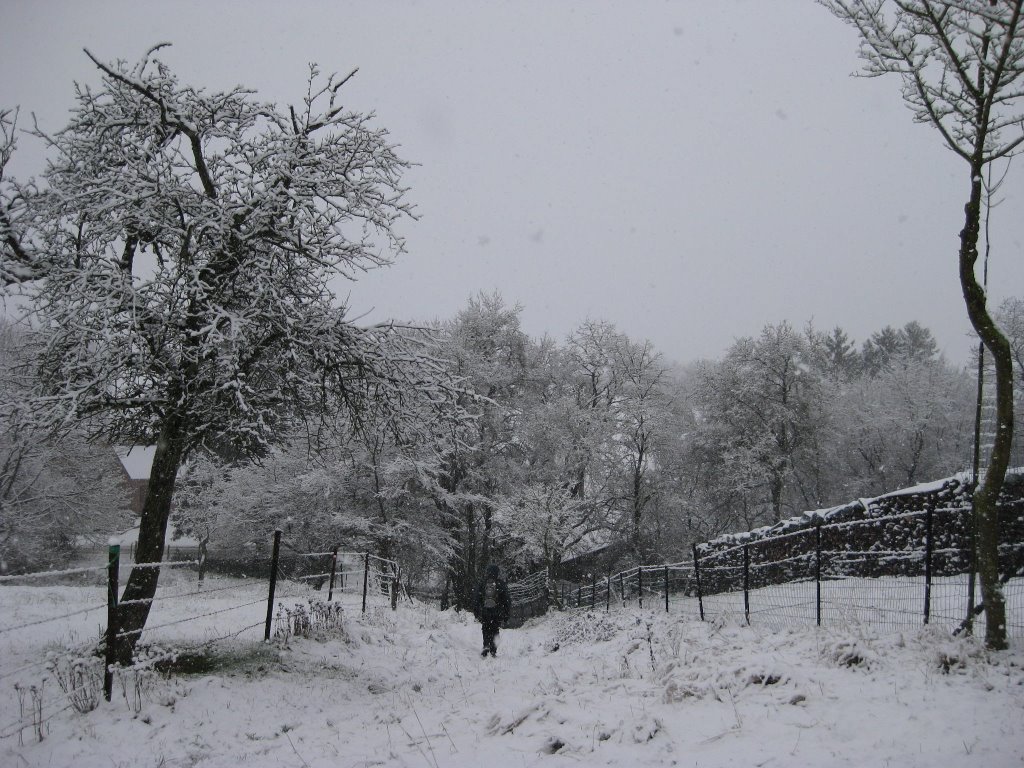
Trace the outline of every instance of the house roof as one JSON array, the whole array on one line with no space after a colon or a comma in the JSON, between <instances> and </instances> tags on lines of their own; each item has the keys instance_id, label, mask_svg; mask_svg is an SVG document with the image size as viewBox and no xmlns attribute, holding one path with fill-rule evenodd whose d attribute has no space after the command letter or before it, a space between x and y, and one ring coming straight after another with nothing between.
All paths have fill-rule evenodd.
<instances>
[{"instance_id":1,"label":"house roof","mask_svg":"<svg viewBox=\"0 0 1024 768\"><path fill-rule=\"evenodd\" d=\"M155 446L117 446L115 451L130 480L149 480L153 460L155 453Z\"/></svg>"}]
</instances>

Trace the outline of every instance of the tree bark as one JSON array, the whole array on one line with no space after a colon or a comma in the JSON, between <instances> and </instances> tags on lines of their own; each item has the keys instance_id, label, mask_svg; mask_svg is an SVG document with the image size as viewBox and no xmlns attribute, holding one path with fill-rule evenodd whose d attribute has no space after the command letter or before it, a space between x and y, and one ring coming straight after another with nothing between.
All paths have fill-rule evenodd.
<instances>
[{"instance_id":1,"label":"tree bark","mask_svg":"<svg viewBox=\"0 0 1024 768\"><path fill-rule=\"evenodd\" d=\"M999 521L997 503L1009 463L1013 434L1013 382L1011 346L988 312L985 291L977 280L974 269L978 256L977 246L980 228L983 163L979 152L971 163L972 177L970 198L965 207L965 225L960 235L959 268L962 291L971 324L994 359L996 386L996 414L995 437L987 471L983 480L974 492L973 501L977 540L977 564L986 616L986 645L994 650L1007 648L1005 600L998 570Z\"/></svg>"},{"instance_id":2,"label":"tree bark","mask_svg":"<svg viewBox=\"0 0 1024 768\"><path fill-rule=\"evenodd\" d=\"M771 485L770 489L771 495L772 515L774 524L782 521L782 503L784 488L784 470L774 470L772 473Z\"/></svg>"},{"instance_id":3,"label":"tree bark","mask_svg":"<svg viewBox=\"0 0 1024 768\"><path fill-rule=\"evenodd\" d=\"M163 558L167 526L176 479L184 454L184 443L178 418L170 417L162 430L158 440L141 517L135 560L136 566L159 563ZM119 609L120 640L116 655L119 664L128 666L147 620L159 579L160 567L133 567L121 598Z\"/></svg>"},{"instance_id":4,"label":"tree bark","mask_svg":"<svg viewBox=\"0 0 1024 768\"><path fill-rule=\"evenodd\" d=\"M643 454L641 453L634 470L633 477L633 488L631 530L631 541L634 554L638 565L642 565L644 561L644 553L642 544L641 525L643 513L642 486L642 468Z\"/></svg>"}]
</instances>

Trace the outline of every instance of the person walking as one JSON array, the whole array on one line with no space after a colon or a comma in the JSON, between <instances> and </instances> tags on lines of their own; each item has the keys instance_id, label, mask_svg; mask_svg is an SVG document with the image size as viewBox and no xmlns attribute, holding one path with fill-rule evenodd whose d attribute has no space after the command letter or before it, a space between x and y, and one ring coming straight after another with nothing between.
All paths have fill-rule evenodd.
<instances>
[{"instance_id":1,"label":"person walking","mask_svg":"<svg viewBox=\"0 0 1024 768\"><path fill-rule=\"evenodd\" d=\"M510 599L507 584L502 577L497 564L488 564L485 575L477 590L475 605L475 613L481 623L482 629L483 648L481 656L485 657L489 654L494 658L497 652L496 639L502 624L508 619L510 611Z\"/></svg>"}]
</instances>

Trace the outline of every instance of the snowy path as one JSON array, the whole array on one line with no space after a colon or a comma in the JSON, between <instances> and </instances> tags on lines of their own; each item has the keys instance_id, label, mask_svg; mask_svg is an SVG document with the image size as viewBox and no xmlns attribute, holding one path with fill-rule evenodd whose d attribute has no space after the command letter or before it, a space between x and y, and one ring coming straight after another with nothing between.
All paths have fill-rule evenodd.
<instances>
[{"instance_id":1,"label":"snowy path","mask_svg":"<svg viewBox=\"0 0 1024 768\"><path fill-rule=\"evenodd\" d=\"M396 614L381 608L347 617L344 638L294 640L284 650L247 640L236 643L237 656L212 674L148 682L141 711L136 715L118 690L114 701L82 716L70 711L52 719L45 741L0 741L0 766L179 768L415 766L423 768L610 765L751 766L1023 766L1024 758L1024 652L1020 648L990 657L976 646L935 631L888 637L864 630L771 632L731 625L683 621L659 612L561 615L501 633L498 659L479 658L480 630L471 617L404 605Z\"/></svg>"}]
</instances>

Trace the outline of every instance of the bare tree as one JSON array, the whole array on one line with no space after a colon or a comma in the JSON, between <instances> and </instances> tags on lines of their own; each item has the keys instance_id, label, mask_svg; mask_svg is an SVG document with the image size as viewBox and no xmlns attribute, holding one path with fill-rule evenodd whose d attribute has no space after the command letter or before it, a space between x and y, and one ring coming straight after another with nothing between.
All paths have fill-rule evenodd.
<instances>
[{"instance_id":1,"label":"bare tree","mask_svg":"<svg viewBox=\"0 0 1024 768\"><path fill-rule=\"evenodd\" d=\"M1006 647L1005 602L998 576L998 517L996 504L1009 461L1013 434L1013 371L1010 345L989 311L985 291L976 273L985 166L1018 153L1024 139L1024 36L1021 17L1024 0L818 0L824 6L857 29L861 38L860 51L868 76L895 74L901 78L903 98L917 121L936 127L946 145L968 165L969 190L958 254L960 283L970 321L994 359L996 378L996 433L987 472L974 497L979 571L987 619L986 642L990 648Z\"/></svg>"},{"instance_id":2,"label":"bare tree","mask_svg":"<svg viewBox=\"0 0 1024 768\"><path fill-rule=\"evenodd\" d=\"M183 85L156 55L159 45L136 64L104 63L86 52L102 77L99 88L77 85L77 102L67 127L53 135L31 131L50 146L52 159L38 189L0 178L0 274L33 295L37 326L45 338L36 364L43 380L35 404L51 424L86 423L92 435L123 444L154 444L156 449L141 521L136 563L154 563L161 559L176 478L184 461L197 450L252 459L295 430L319 431L341 411L355 427L371 411L400 431L417 428L410 412L447 411L455 399L442 364L428 353L420 336L389 325L361 328L347 319L328 283L387 263L404 248L395 224L412 214L399 179L407 166L369 116L343 108L340 97L346 78L324 77L312 66L302 102L284 111L256 100L252 92L239 87L220 93ZM129 655L146 623L159 568L134 568L125 586L122 620ZM13 142L13 115L5 113L1 159L8 159Z\"/></svg>"}]
</instances>

